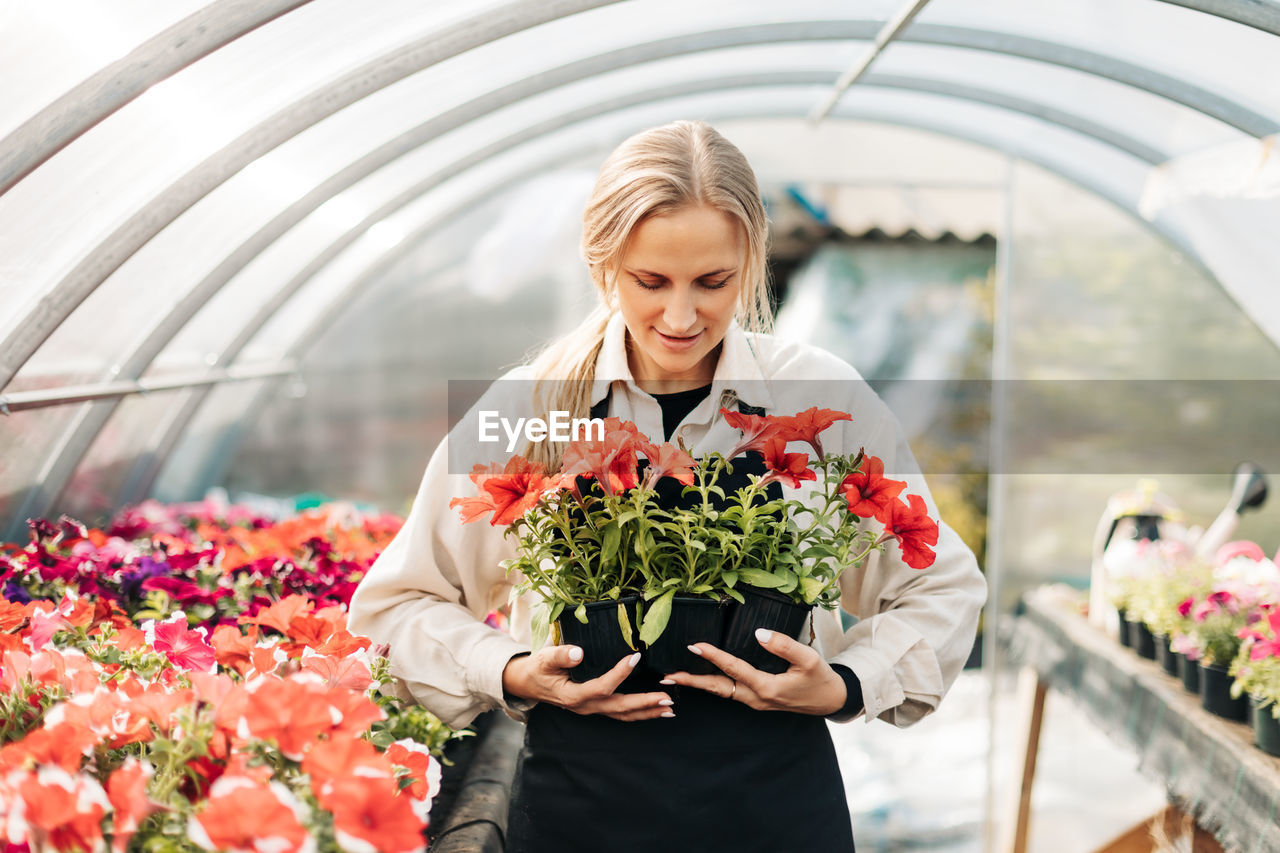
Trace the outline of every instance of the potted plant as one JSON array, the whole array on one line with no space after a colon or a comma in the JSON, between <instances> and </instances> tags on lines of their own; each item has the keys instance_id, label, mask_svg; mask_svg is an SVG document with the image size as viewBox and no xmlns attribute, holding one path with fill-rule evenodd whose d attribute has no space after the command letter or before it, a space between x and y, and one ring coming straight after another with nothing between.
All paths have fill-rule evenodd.
<instances>
[{"instance_id":1,"label":"potted plant","mask_svg":"<svg viewBox=\"0 0 1280 853\"><path fill-rule=\"evenodd\" d=\"M796 638L813 605L837 606L839 574L892 537L903 543L909 564L922 568L932 563L938 530L918 495L906 503L895 497L905 484L872 477L874 457L862 469L863 455L823 457L817 434L848 414L814 408L794 416L770 418L726 412L726 418L745 429L742 441L726 456L711 453L696 461L679 446L649 442L633 424L608 417L603 437L571 442L562 455L561 469L553 475L518 455L502 466L476 466L471 475L479 494L451 500L466 524L487 517L519 540L517 556L504 564L519 579L518 592L536 592L546 605L533 624L535 646L544 643L554 625L561 641L586 644L583 663L571 670L575 681L598 677L632 649L643 648L649 670L715 673L714 666L686 648L701 640L723 647L729 604L735 604L737 623L750 625L751 641L729 649L758 665L786 664L763 651L753 637L757 626L783 630ZM774 482L796 487L817 477L804 454L785 452L789 440L804 440L817 450L825 488L817 510L802 501L770 496ZM723 477L741 465L753 465L762 473L727 491ZM883 533L857 528L859 518L882 515ZM680 489L676 500L658 501L659 489ZM871 507L859 515L854 504Z\"/></svg>"},{"instance_id":2,"label":"potted plant","mask_svg":"<svg viewBox=\"0 0 1280 853\"><path fill-rule=\"evenodd\" d=\"M1244 722L1248 717L1247 703L1242 698L1232 698L1229 667L1240 649L1239 631L1245 627L1247 615L1236 598L1224 590L1216 590L1194 605L1190 614L1196 623L1195 636L1200 653L1200 687L1201 705L1210 712L1229 719Z\"/></svg>"},{"instance_id":3,"label":"potted plant","mask_svg":"<svg viewBox=\"0 0 1280 853\"><path fill-rule=\"evenodd\" d=\"M1272 755L1280 756L1280 607L1274 604L1266 604L1261 607L1262 618L1238 632L1243 643L1229 671L1235 680L1231 688L1232 696L1237 698L1245 694L1249 696L1255 743L1258 747Z\"/></svg>"},{"instance_id":4,"label":"potted plant","mask_svg":"<svg viewBox=\"0 0 1280 853\"><path fill-rule=\"evenodd\" d=\"M1179 604L1189 598L1205 595L1209 590L1211 578L1209 565L1191 559L1192 553L1183 543L1171 540L1138 543L1153 552L1153 570L1131 579L1128 589L1128 615L1145 629L1134 634L1134 646L1140 655L1147 657L1145 646L1147 639L1143 634L1149 634L1153 655L1167 674L1178 677L1177 657L1172 647L1174 637L1189 631L1193 625L1188 616L1179 612Z\"/></svg>"},{"instance_id":5,"label":"potted plant","mask_svg":"<svg viewBox=\"0 0 1280 853\"><path fill-rule=\"evenodd\" d=\"M743 445L760 455L768 472L753 485L757 489L774 480L798 490L804 481L815 481L808 502L788 497L768 504L772 521L754 529L743 529L744 537L755 536L764 548L762 561L738 572L743 583L730 593L740 602L731 613L723 649L766 672L783 672L788 662L764 650L754 637L758 627L781 632L798 639L815 605L834 609L840 601L839 577L846 569L862 566L868 554L896 536L901 544L908 564L921 569L933 564L938 528L919 496L908 496L908 503L898 498L907 483L883 478L883 461L860 450L857 455L829 455L824 452L819 435L839 420L850 420L849 414L815 407L790 417L762 417L721 410L728 422L743 431ZM785 452L789 441L803 441L815 451L812 470L807 454ZM865 519L879 520L882 530L868 529L859 524Z\"/></svg>"}]
</instances>

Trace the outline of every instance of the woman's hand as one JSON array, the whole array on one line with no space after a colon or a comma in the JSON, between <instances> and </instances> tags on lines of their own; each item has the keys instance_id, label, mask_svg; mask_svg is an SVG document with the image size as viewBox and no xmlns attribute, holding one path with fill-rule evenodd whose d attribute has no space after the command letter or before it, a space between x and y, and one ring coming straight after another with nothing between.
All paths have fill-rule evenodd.
<instances>
[{"instance_id":1,"label":"woman's hand","mask_svg":"<svg viewBox=\"0 0 1280 853\"><path fill-rule=\"evenodd\" d=\"M547 646L530 654L512 658L505 667L502 678L504 690L518 697L551 703L580 714L599 713L623 721L641 720L674 715L670 708L672 701L666 693L618 694L614 692L639 662L640 653L624 658L609 671L595 679L580 684L571 680L568 671L582 661L582 648L570 645Z\"/></svg>"},{"instance_id":2,"label":"woman's hand","mask_svg":"<svg viewBox=\"0 0 1280 853\"><path fill-rule=\"evenodd\" d=\"M754 667L737 657L706 643L688 646L691 651L705 658L719 668L725 675L693 675L683 671L666 675L666 682L698 688L726 698L731 698L759 710L782 710L824 716L838 711L845 703L847 692L844 682L816 650L785 635L759 628L756 632L757 639L769 651L788 661L791 665L785 672L778 674L767 673Z\"/></svg>"}]
</instances>

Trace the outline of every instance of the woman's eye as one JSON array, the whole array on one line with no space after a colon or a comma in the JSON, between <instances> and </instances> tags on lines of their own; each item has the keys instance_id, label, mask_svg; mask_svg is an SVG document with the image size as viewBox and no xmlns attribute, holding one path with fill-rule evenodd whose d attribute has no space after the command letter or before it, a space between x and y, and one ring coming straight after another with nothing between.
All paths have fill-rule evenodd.
<instances>
[{"instance_id":1,"label":"woman's eye","mask_svg":"<svg viewBox=\"0 0 1280 853\"><path fill-rule=\"evenodd\" d=\"M662 282L649 283L637 277L634 279L638 285L647 290L656 290L662 287Z\"/></svg>"},{"instance_id":2,"label":"woman's eye","mask_svg":"<svg viewBox=\"0 0 1280 853\"><path fill-rule=\"evenodd\" d=\"M725 286L727 282L732 276L732 274L716 282L702 282L702 286L706 289L710 289L712 290L721 288Z\"/></svg>"}]
</instances>

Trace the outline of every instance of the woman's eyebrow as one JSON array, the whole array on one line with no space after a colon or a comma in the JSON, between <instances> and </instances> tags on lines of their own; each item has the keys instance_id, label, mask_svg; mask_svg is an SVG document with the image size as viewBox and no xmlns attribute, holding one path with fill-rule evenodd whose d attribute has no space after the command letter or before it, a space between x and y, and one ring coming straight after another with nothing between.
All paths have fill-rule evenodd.
<instances>
[{"instance_id":1,"label":"woman's eyebrow","mask_svg":"<svg viewBox=\"0 0 1280 853\"><path fill-rule=\"evenodd\" d=\"M660 273L637 269L632 271L636 274L666 279L666 276ZM732 268L725 268L712 271L699 276L696 278L706 278L724 273L731 272Z\"/></svg>"}]
</instances>

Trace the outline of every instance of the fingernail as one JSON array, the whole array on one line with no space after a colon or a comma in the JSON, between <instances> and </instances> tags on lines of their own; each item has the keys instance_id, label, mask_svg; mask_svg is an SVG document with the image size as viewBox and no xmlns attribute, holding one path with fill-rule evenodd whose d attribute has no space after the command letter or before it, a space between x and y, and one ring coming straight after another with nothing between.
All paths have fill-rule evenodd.
<instances>
[{"instance_id":1,"label":"fingernail","mask_svg":"<svg viewBox=\"0 0 1280 853\"><path fill-rule=\"evenodd\" d=\"M768 629L760 628L755 631L755 635L759 642L766 645L770 640L772 636L772 632Z\"/></svg>"},{"instance_id":2,"label":"fingernail","mask_svg":"<svg viewBox=\"0 0 1280 853\"><path fill-rule=\"evenodd\" d=\"M693 645L690 645L686 648L691 652L697 655L701 656L702 652L698 648Z\"/></svg>"},{"instance_id":3,"label":"fingernail","mask_svg":"<svg viewBox=\"0 0 1280 853\"><path fill-rule=\"evenodd\" d=\"M674 718L675 714L671 711L666 711L659 716L666 718Z\"/></svg>"},{"instance_id":4,"label":"fingernail","mask_svg":"<svg viewBox=\"0 0 1280 853\"><path fill-rule=\"evenodd\" d=\"M668 699L663 699L658 702L658 705L670 707L674 704L672 700Z\"/></svg>"},{"instance_id":5,"label":"fingernail","mask_svg":"<svg viewBox=\"0 0 1280 853\"><path fill-rule=\"evenodd\" d=\"M638 664L641 658L641 652L636 652L629 658L628 665L633 668Z\"/></svg>"},{"instance_id":6,"label":"fingernail","mask_svg":"<svg viewBox=\"0 0 1280 853\"><path fill-rule=\"evenodd\" d=\"M583 656L583 649L576 647L572 647L569 651L569 655L570 659L576 662L581 660Z\"/></svg>"},{"instance_id":7,"label":"fingernail","mask_svg":"<svg viewBox=\"0 0 1280 853\"><path fill-rule=\"evenodd\" d=\"M659 683L663 685L674 685L677 683L670 679L662 679Z\"/></svg>"}]
</instances>

